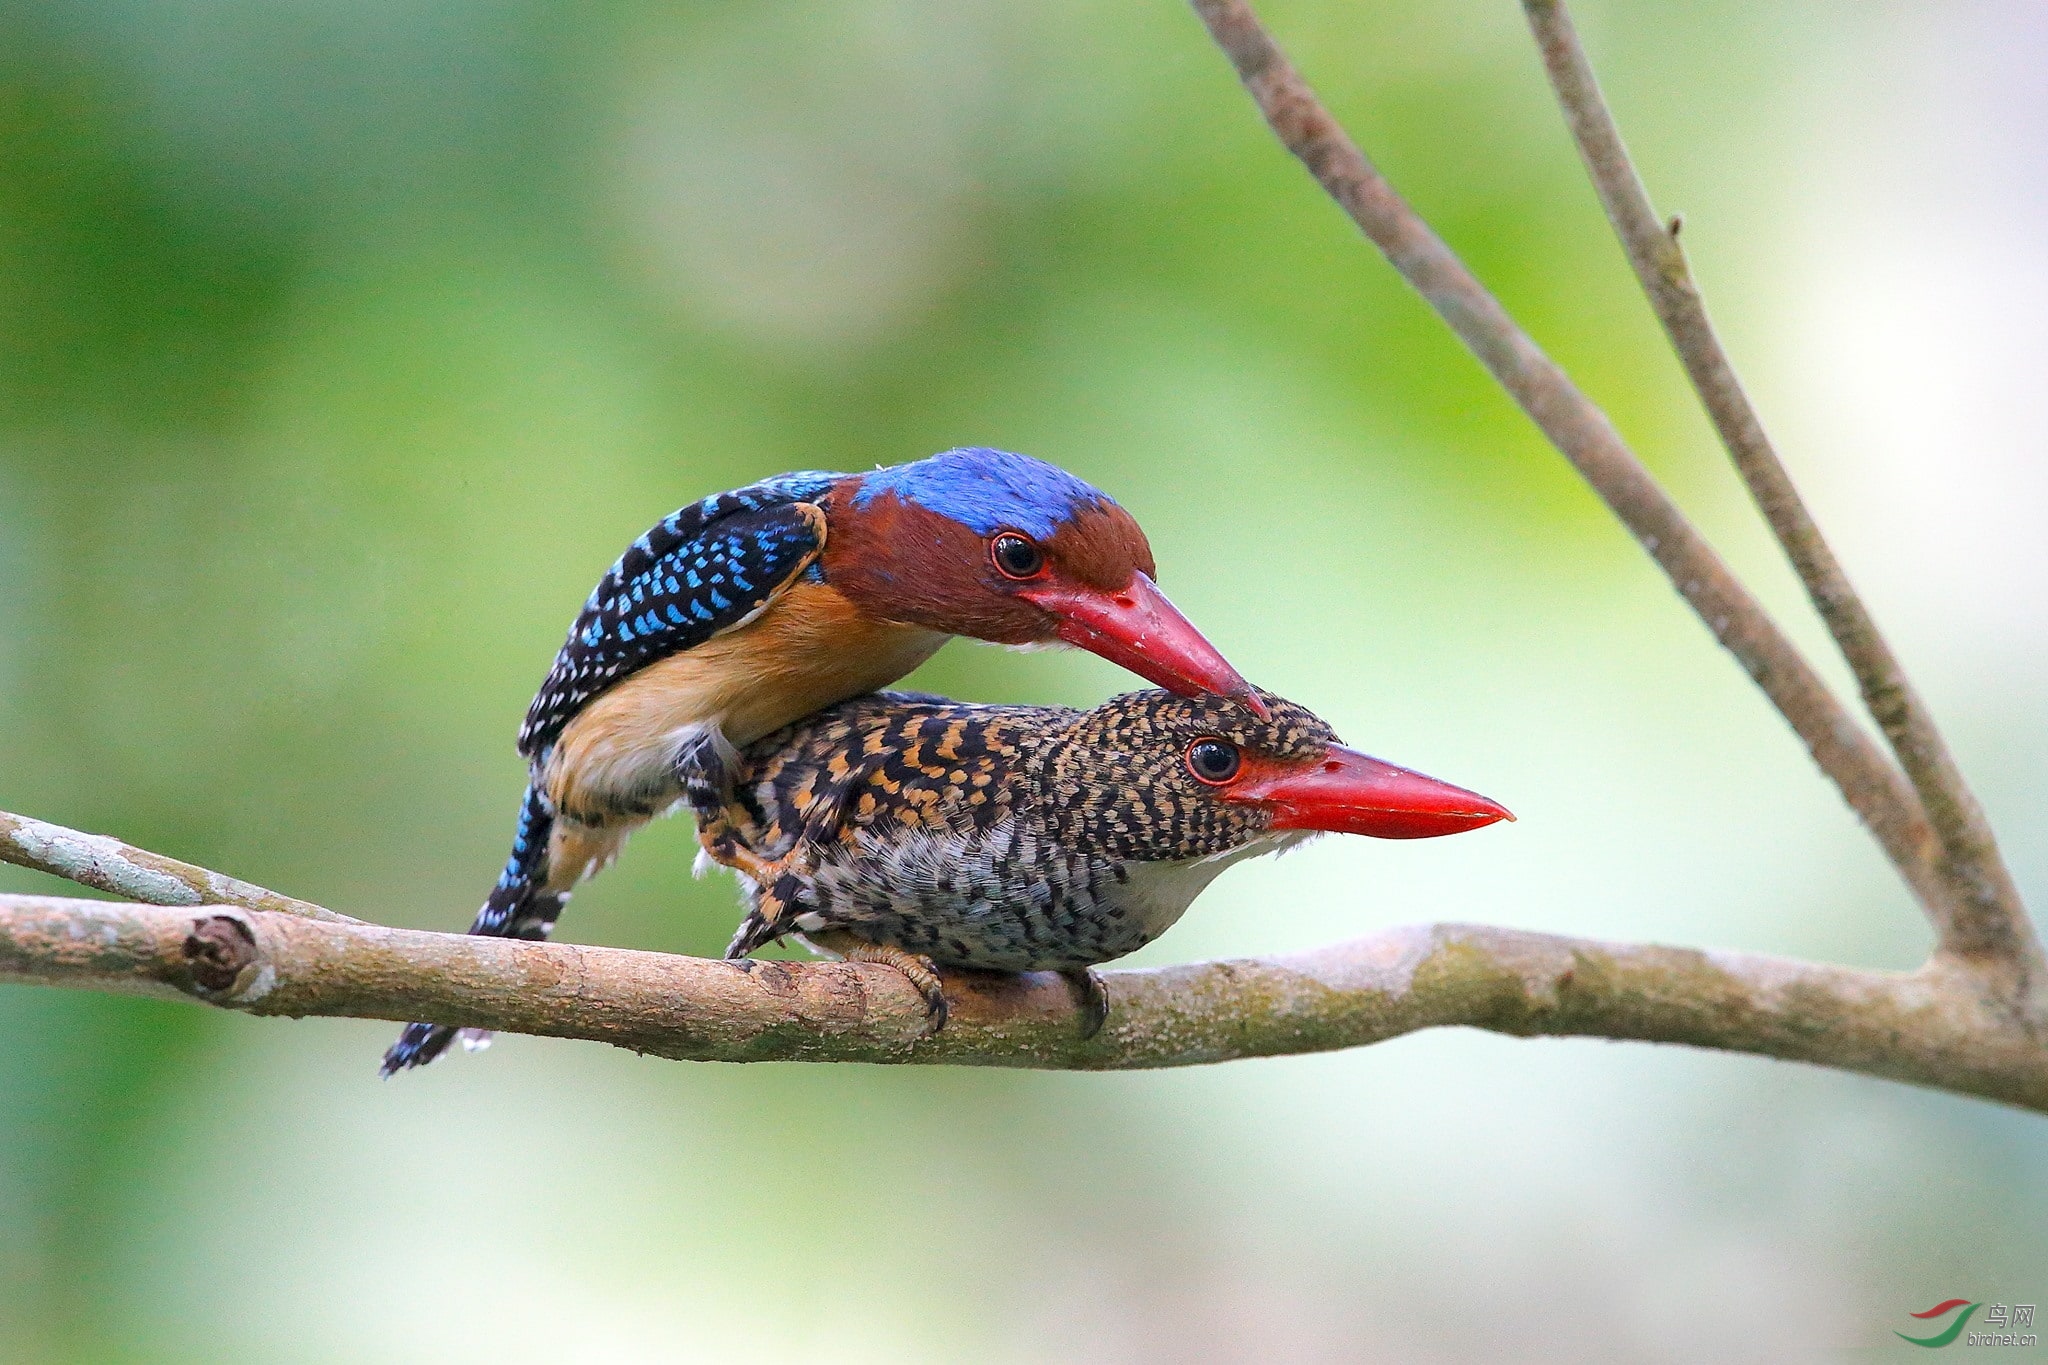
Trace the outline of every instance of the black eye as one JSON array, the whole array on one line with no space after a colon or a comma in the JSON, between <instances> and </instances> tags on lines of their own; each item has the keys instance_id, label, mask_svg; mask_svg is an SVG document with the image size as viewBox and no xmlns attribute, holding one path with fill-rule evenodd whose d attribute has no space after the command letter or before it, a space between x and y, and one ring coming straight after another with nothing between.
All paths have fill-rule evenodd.
<instances>
[{"instance_id":1,"label":"black eye","mask_svg":"<svg viewBox=\"0 0 2048 1365\"><path fill-rule=\"evenodd\" d=\"M1218 739L1206 738L1197 741L1189 748L1186 761L1190 772L1198 779L1206 783L1217 784L1227 783L1237 775L1240 767L1240 753L1236 746Z\"/></svg>"},{"instance_id":2,"label":"black eye","mask_svg":"<svg viewBox=\"0 0 2048 1365\"><path fill-rule=\"evenodd\" d=\"M996 537L991 544L991 558L997 569L1009 578L1022 580L1036 577L1044 570L1045 564L1043 553L1037 545L1023 535L1012 533L1004 533Z\"/></svg>"}]
</instances>

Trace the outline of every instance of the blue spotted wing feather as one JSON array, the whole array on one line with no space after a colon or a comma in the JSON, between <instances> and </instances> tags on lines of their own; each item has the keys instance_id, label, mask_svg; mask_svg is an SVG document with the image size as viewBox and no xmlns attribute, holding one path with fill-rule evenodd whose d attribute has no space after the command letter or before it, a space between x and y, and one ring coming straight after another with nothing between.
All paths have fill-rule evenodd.
<instances>
[{"instance_id":1,"label":"blue spotted wing feather","mask_svg":"<svg viewBox=\"0 0 2048 1365\"><path fill-rule=\"evenodd\" d=\"M604 690L659 659L693 647L752 618L813 563L824 545L824 513L809 500L823 496L842 476L825 472L788 475L702 500L667 517L633 543L605 575L586 603L529 711L520 736L520 752L531 760L544 753L579 711ZM537 781L523 800L511 857L469 932L531 940L546 940L570 893L550 875L550 845L558 817ZM459 1034L454 1027L421 1022L409 1025L383 1059L385 1076L435 1060Z\"/></svg>"},{"instance_id":2,"label":"blue spotted wing feather","mask_svg":"<svg viewBox=\"0 0 2048 1365\"><path fill-rule=\"evenodd\" d=\"M468 933L545 941L568 896L546 891L549 840L556 818L541 787L531 784L522 800L511 856ZM439 1057L461 1032L455 1027L416 1021L406 1026L397 1042L386 1052L380 1071L386 1078L409 1068L423 1066Z\"/></svg>"},{"instance_id":3,"label":"blue spotted wing feather","mask_svg":"<svg viewBox=\"0 0 2048 1365\"><path fill-rule=\"evenodd\" d=\"M754 617L814 561L824 544L824 517L811 500L823 496L843 475L811 472L783 476L702 500L671 515L633 543L605 575L587 601L530 708L519 738L519 751L530 759L545 751L580 710L603 691L655 661L696 646Z\"/></svg>"}]
</instances>

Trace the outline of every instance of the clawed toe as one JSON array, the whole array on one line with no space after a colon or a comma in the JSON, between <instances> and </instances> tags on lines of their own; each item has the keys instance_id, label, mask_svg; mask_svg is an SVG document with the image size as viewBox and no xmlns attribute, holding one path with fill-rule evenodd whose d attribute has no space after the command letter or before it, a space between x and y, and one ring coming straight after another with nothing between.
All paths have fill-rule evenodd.
<instances>
[{"instance_id":1,"label":"clawed toe","mask_svg":"<svg viewBox=\"0 0 2048 1365\"><path fill-rule=\"evenodd\" d=\"M927 1036L935 1035L945 1027L949 1017L949 1008L935 964L928 957L887 949L889 956L869 959L884 962L900 971L921 996L925 1004L928 1024Z\"/></svg>"},{"instance_id":2,"label":"clawed toe","mask_svg":"<svg viewBox=\"0 0 2048 1365\"><path fill-rule=\"evenodd\" d=\"M887 965L898 970L921 996L926 1006L929 1036L944 1028L950 1015L937 967L930 958L891 946L876 944L842 930L808 935L812 942L849 960Z\"/></svg>"},{"instance_id":3,"label":"clawed toe","mask_svg":"<svg viewBox=\"0 0 2048 1365\"><path fill-rule=\"evenodd\" d=\"M921 991L927 1007L927 1016L930 1034L936 1034L944 1028L949 1018L949 1006L935 978L930 987Z\"/></svg>"},{"instance_id":4,"label":"clawed toe","mask_svg":"<svg viewBox=\"0 0 2048 1365\"><path fill-rule=\"evenodd\" d=\"M1059 973L1074 991L1081 1022L1081 1040L1086 1041L1096 1036L1105 1024L1109 1013L1109 1002L1106 986L1092 969L1082 968Z\"/></svg>"}]
</instances>

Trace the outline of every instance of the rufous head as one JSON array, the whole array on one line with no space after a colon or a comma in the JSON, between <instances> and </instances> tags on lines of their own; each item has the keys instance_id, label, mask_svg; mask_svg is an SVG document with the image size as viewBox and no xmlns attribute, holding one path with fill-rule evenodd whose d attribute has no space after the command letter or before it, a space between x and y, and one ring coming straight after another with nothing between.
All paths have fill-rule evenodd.
<instances>
[{"instance_id":1,"label":"rufous head","mask_svg":"<svg viewBox=\"0 0 2048 1365\"><path fill-rule=\"evenodd\" d=\"M1088 650L1182 696L1222 695L1261 709L1257 693L1156 587L1153 553L1136 520L1105 493L1053 465L1018 454L986 448L963 448L854 477L829 497L825 576L860 608L884 620L1009 645L1066 643Z\"/></svg>"}]
</instances>

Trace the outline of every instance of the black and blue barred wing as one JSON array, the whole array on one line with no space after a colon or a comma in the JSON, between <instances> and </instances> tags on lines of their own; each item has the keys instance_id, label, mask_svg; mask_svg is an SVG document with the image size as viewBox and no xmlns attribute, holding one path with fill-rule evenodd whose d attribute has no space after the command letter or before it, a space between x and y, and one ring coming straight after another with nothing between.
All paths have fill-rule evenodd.
<instances>
[{"instance_id":1,"label":"black and blue barred wing","mask_svg":"<svg viewBox=\"0 0 2048 1365\"><path fill-rule=\"evenodd\" d=\"M518 742L521 754L533 760L553 745L564 727L591 699L651 662L696 646L753 618L814 562L825 540L824 514L816 504L844 475L806 471L704 499L670 515L633 543L593 590L529 711ZM547 939L591 848L572 853L579 866L560 877L550 863L558 816L537 780L524 796L511 855L469 933L538 941ZM421 1022L408 1025L382 1061L385 1076L433 1061L460 1035L455 1027Z\"/></svg>"},{"instance_id":2,"label":"black and blue barred wing","mask_svg":"<svg viewBox=\"0 0 2048 1365\"><path fill-rule=\"evenodd\" d=\"M522 800L511 854L494 888L474 920L469 933L545 941L567 895L566 891L550 895L541 890L548 884L548 855L556 814L539 784L531 784Z\"/></svg>"},{"instance_id":3,"label":"black and blue barred wing","mask_svg":"<svg viewBox=\"0 0 2048 1365\"><path fill-rule=\"evenodd\" d=\"M589 700L650 663L693 647L752 618L809 566L824 546L823 514L812 503L846 475L808 470L710 497L675 512L634 542L604 576L587 601L530 708L519 736L519 752L530 759L542 753Z\"/></svg>"},{"instance_id":4,"label":"black and blue barred wing","mask_svg":"<svg viewBox=\"0 0 2048 1365\"><path fill-rule=\"evenodd\" d=\"M471 926L469 933L539 941L545 941L570 894L566 891L548 892L548 848L556 816L538 784L529 786L521 804L511 855L495 886ZM416 1022L407 1025L396 1043L386 1052L379 1072L387 1078L403 1070L425 1065L439 1057L461 1032L452 1026Z\"/></svg>"}]
</instances>

